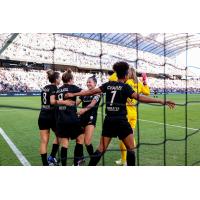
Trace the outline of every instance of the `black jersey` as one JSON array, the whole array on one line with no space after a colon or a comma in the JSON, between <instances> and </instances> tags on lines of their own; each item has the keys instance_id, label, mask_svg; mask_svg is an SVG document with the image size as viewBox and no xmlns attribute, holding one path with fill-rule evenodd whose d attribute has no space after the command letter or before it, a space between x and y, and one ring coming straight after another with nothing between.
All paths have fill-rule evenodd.
<instances>
[{"instance_id":1,"label":"black jersey","mask_svg":"<svg viewBox=\"0 0 200 200\"><path fill-rule=\"evenodd\" d=\"M55 85L48 85L44 87L41 92L41 109L38 120L39 129L42 130L47 130L51 128L55 133L56 127L55 110L55 106L50 104L50 99L51 95L55 95L57 90L57 86Z\"/></svg>"},{"instance_id":2,"label":"black jersey","mask_svg":"<svg viewBox=\"0 0 200 200\"><path fill-rule=\"evenodd\" d=\"M94 107L93 107L84 114L91 115L92 115L96 116L97 114L98 108L101 98L101 96L99 95L93 95L95 96L91 95L93 96L81 96L80 99L82 102L82 108L84 108L88 106L93 100L96 100L97 103L96 103Z\"/></svg>"},{"instance_id":3,"label":"black jersey","mask_svg":"<svg viewBox=\"0 0 200 200\"><path fill-rule=\"evenodd\" d=\"M47 85L42 89L41 94L41 110L44 111L48 110L52 110L56 107L53 105L51 105L50 100L50 96L52 95L56 95L57 87L58 86L54 85L50 84L51 85Z\"/></svg>"},{"instance_id":4,"label":"black jersey","mask_svg":"<svg viewBox=\"0 0 200 200\"><path fill-rule=\"evenodd\" d=\"M72 106L58 105L57 108L57 114L58 120L63 121L65 121L71 118L72 121L75 116L76 119L77 115L77 110L76 106ZM68 98L65 97L65 94L70 93L76 93L81 91L82 89L74 85L65 84L59 88L56 93L56 100L69 100L76 101L76 97Z\"/></svg>"},{"instance_id":5,"label":"black jersey","mask_svg":"<svg viewBox=\"0 0 200 200\"><path fill-rule=\"evenodd\" d=\"M100 86L101 91L104 93L106 93L106 113L107 117L126 118L127 112L126 106L127 98L132 98L131 96L135 91L127 84L120 82L110 81Z\"/></svg>"}]
</instances>

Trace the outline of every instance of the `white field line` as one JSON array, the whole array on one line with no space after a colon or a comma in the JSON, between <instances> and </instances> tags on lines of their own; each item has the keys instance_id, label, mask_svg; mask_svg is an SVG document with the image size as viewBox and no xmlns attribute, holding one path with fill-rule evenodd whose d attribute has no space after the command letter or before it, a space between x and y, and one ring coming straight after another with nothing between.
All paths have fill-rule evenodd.
<instances>
[{"instance_id":1,"label":"white field line","mask_svg":"<svg viewBox=\"0 0 200 200\"><path fill-rule=\"evenodd\" d=\"M144 121L145 122L157 124L162 125L164 125L164 123L153 121L143 119L139 119L140 121ZM168 124L165 125L168 126L179 128L186 129L186 127L178 125ZM200 129L187 127L188 130L195 130L195 131ZM98 111L98 114L101 114L101 111Z\"/></svg>"},{"instance_id":2,"label":"white field line","mask_svg":"<svg viewBox=\"0 0 200 200\"><path fill-rule=\"evenodd\" d=\"M23 110L20 108L18 109L0 109L0 112L10 112L15 110L15 111L19 110Z\"/></svg>"},{"instance_id":3,"label":"white field line","mask_svg":"<svg viewBox=\"0 0 200 200\"><path fill-rule=\"evenodd\" d=\"M31 166L31 164L29 162L22 153L11 140L7 135L1 127L0 129L0 133L11 149L16 156L23 166Z\"/></svg>"},{"instance_id":4,"label":"white field line","mask_svg":"<svg viewBox=\"0 0 200 200\"><path fill-rule=\"evenodd\" d=\"M1 109L0 107L0 112L10 112L14 110L17 111L22 111L20 110L27 111L40 111L38 110L30 110L32 109L28 110L30 109L20 108L6 109Z\"/></svg>"},{"instance_id":5,"label":"white field line","mask_svg":"<svg viewBox=\"0 0 200 200\"><path fill-rule=\"evenodd\" d=\"M164 123L162 123L154 121L147 120L141 119L138 120L143 121L145 122L157 124L164 125ZM186 127L177 125L170 124L166 124L166 126L169 126L179 128L186 129ZM192 130L198 130L200 129L192 128L187 127L187 129Z\"/></svg>"}]
</instances>

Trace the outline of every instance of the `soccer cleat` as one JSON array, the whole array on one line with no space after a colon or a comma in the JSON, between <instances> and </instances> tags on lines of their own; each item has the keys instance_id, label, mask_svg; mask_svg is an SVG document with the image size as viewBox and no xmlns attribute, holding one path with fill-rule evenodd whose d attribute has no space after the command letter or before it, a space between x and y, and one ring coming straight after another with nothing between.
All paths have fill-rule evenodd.
<instances>
[{"instance_id":1,"label":"soccer cleat","mask_svg":"<svg viewBox=\"0 0 200 200\"><path fill-rule=\"evenodd\" d=\"M49 166L58 166L59 165L57 159L51 156L48 157L48 162Z\"/></svg>"},{"instance_id":2,"label":"soccer cleat","mask_svg":"<svg viewBox=\"0 0 200 200\"><path fill-rule=\"evenodd\" d=\"M127 162L126 161L122 161L122 159L118 159L120 160L115 161L116 165L121 166L127 166Z\"/></svg>"},{"instance_id":3,"label":"soccer cleat","mask_svg":"<svg viewBox=\"0 0 200 200\"><path fill-rule=\"evenodd\" d=\"M79 166L83 165L86 161L84 158L78 161L78 166Z\"/></svg>"}]
</instances>

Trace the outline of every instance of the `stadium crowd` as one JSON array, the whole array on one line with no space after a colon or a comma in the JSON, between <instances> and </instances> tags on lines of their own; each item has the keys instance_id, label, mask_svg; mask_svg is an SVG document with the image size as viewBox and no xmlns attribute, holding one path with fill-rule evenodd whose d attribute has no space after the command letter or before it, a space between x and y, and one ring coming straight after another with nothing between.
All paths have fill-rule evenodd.
<instances>
[{"instance_id":1,"label":"stadium crowd","mask_svg":"<svg viewBox=\"0 0 200 200\"><path fill-rule=\"evenodd\" d=\"M52 63L76 66L86 68L94 68L98 69L102 67L102 69L110 70L112 65L120 59L121 60L127 61L134 66L136 66L136 62L137 60L137 68L138 72L155 73L164 73L164 63L165 59L166 59L165 72L171 75L185 75L185 67L177 65L174 60L170 58L165 58L162 56L156 55L151 53L138 50L117 45L106 43L102 43L102 46L99 41L92 40L75 37L62 34L40 33L38 34L24 33L18 35L16 39L11 43L1 56L3 58L9 58L9 59L26 61L42 63ZM0 46L2 46L3 42L7 38L6 34L0 34ZM188 75L194 75L189 70ZM100 54L101 56L101 63L100 60Z\"/></svg>"},{"instance_id":2,"label":"stadium crowd","mask_svg":"<svg viewBox=\"0 0 200 200\"><path fill-rule=\"evenodd\" d=\"M41 91L41 89L44 85L48 84L46 77L46 71L44 70L27 70L19 68L0 68L0 92L34 92ZM155 89L162 93L165 87L167 93L168 92L185 92L186 85L186 81L184 80L176 80L166 79L165 82L165 86L164 83L164 79L161 79L150 77L148 79L148 85L150 86L152 93ZM74 81L76 85L84 89L86 89L86 81L89 77L93 75L94 74L88 73L84 73L74 72ZM188 91L191 92L200 92L200 79L195 79L197 80L188 80L187 83ZM97 79L97 86L98 86L107 81L109 76L108 74L104 73L101 76L101 73L96 73L95 75Z\"/></svg>"}]
</instances>

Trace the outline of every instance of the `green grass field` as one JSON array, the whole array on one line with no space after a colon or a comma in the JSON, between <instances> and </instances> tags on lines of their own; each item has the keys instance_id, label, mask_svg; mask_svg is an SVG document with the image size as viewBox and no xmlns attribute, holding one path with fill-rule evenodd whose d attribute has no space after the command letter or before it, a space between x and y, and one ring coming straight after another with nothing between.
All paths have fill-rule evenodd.
<instances>
[{"instance_id":1,"label":"green grass field","mask_svg":"<svg viewBox=\"0 0 200 200\"><path fill-rule=\"evenodd\" d=\"M39 154L39 132L37 122L40 105L40 97L0 97L0 126L12 141L32 165L36 166L41 165L41 162ZM163 143L165 134L164 131L164 110L162 106L155 106L143 104L140 104L139 109L139 139L141 144L137 153L139 156L139 165L164 165L164 146L166 151L166 165L185 165L185 141L168 141L164 144L158 145L143 145L143 143ZM188 100L189 102L187 108L188 112L187 117L188 135L194 132L198 132L187 139L187 162L189 166L200 160L200 131L196 131L196 130L200 128L200 102L200 95L188 95ZM184 139L186 134L185 106L181 105L178 105L174 111L166 109L166 139ZM1 135L0 136L0 165L4 166L11 165L15 166L21 164ZM120 152L115 150L119 149L118 144L118 139L113 139L109 147L110 151L107 152L104 157L104 164L110 166L115 165L114 161L120 158ZM99 108L98 112L99 112L97 125L93 139L93 144L95 148L97 147L101 133L102 121L102 108ZM167 95L167 98L171 99L177 102L178 104L184 104L185 100L185 95ZM71 140L69 150L69 157L73 157L74 146L75 142ZM54 135L55 134L51 134L51 140L49 146L49 152ZM138 140L138 132L136 127L135 133L137 142ZM68 159L68 165L72 165L72 159ZM99 164L99 165L103 165L103 158ZM86 150L84 155L87 155Z\"/></svg>"}]
</instances>

